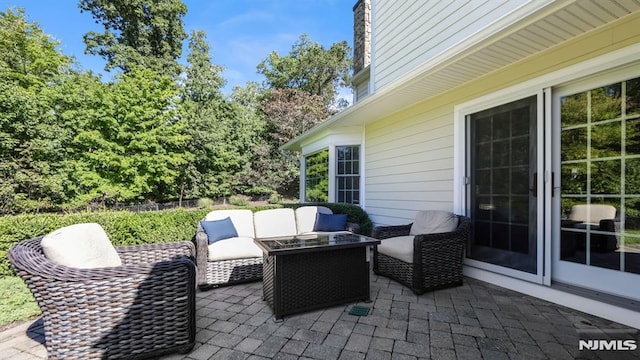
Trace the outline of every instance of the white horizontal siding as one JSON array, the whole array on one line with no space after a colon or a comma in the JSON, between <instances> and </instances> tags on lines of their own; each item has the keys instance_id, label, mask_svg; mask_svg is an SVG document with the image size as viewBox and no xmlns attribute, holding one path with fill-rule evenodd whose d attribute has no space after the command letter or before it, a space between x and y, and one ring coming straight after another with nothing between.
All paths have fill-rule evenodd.
<instances>
[{"instance_id":1,"label":"white horizontal siding","mask_svg":"<svg viewBox=\"0 0 640 360\"><path fill-rule=\"evenodd\" d=\"M364 98L365 96L369 94L369 80L366 81L361 83L360 83L355 86L354 97L354 102L358 102Z\"/></svg>"},{"instance_id":2,"label":"white horizontal siding","mask_svg":"<svg viewBox=\"0 0 640 360\"><path fill-rule=\"evenodd\" d=\"M374 88L378 89L448 49L529 1L527 0L454 0L450 1L380 0L375 3L373 45L375 80Z\"/></svg>"},{"instance_id":3,"label":"white horizontal siding","mask_svg":"<svg viewBox=\"0 0 640 360\"><path fill-rule=\"evenodd\" d=\"M403 113L383 121L367 126L365 135L366 141L365 179L367 212L376 225L390 225L405 224L411 222L417 211L427 209L447 210L451 211L453 207L453 121L451 105L444 105L427 113Z\"/></svg>"}]
</instances>

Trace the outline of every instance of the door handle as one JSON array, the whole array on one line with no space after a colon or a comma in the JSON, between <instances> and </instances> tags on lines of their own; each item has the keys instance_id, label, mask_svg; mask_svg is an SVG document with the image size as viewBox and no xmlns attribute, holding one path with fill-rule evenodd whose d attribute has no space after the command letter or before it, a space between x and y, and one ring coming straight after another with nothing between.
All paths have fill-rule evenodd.
<instances>
[{"instance_id":1,"label":"door handle","mask_svg":"<svg viewBox=\"0 0 640 360\"><path fill-rule=\"evenodd\" d=\"M537 198L538 183L537 176L537 172L534 172L533 182L533 186L529 190L535 198L536 196Z\"/></svg>"}]
</instances>

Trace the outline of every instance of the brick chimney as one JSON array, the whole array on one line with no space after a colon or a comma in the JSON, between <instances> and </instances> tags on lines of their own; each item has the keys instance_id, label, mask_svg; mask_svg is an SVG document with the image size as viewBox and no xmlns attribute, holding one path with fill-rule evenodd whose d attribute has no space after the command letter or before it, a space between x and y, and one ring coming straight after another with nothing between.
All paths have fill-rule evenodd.
<instances>
[{"instance_id":1,"label":"brick chimney","mask_svg":"<svg viewBox=\"0 0 640 360\"><path fill-rule=\"evenodd\" d=\"M370 64L371 48L371 0L358 0L358 1L353 8L354 16L354 44L353 67L354 76L364 69Z\"/></svg>"}]
</instances>

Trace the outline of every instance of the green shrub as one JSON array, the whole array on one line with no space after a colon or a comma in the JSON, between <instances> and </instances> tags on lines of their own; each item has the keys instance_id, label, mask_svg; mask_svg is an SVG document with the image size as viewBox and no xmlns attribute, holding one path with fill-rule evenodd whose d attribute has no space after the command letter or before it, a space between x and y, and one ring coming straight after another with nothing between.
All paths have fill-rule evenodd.
<instances>
[{"instance_id":1,"label":"green shrub","mask_svg":"<svg viewBox=\"0 0 640 360\"><path fill-rule=\"evenodd\" d=\"M280 204L283 202L283 198L280 194L276 193L272 193L269 198L268 201L269 204Z\"/></svg>"},{"instance_id":2,"label":"green shrub","mask_svg":"<svg viewBox=\"0 0 640 360\"><path fill-rule=\"evenodd\" d=\"M373 227L373 225L367 214L363 209L356 205L343 203L303 203L299 204L284 204L285 207L295 208L309 205L324 206L332 210L333 213L338 214L347 214L347 222L359 224L360 228L360 233L364 235L370 235Z\"/></svg>"},{"instance_id":3,"label":"green shrub","mask_svg":"<svg viewBox=\"0 0 640 360\"><path fill-rule=\"evenodd\" d=\"M197 207L200 208L209 209L213 206L214 202L212 199L208 198L199 198L197 202Z\"/></svg>"},{"instance_id":4,"label":"green shrub","mask_svg":"<svg viewBox=\"0 0 640 360\"><path fill-rule=\"evenodd\" d=\"M234 195L229 197L229 203L232 205L239 206L243 206L243 207L248 205L250 201L250 197L249 197L245 195Z\"/></svg>"}]
</instances>

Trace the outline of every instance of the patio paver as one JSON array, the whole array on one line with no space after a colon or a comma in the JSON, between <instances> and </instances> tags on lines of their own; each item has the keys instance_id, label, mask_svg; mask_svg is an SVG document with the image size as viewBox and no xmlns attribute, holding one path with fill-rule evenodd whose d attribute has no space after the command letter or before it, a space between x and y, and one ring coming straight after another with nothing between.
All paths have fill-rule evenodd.
<instances>
[{"instance_id":1,"label":"patio paver","mask_svg":"<svg viewBox=\"0 0 640 360\"><path fill-rule=\"evenodd\" d=\"M197 344L189 354L167 356L162 359L434 359L640 359L640 349L633 351L578 351L579 338L586 339L591 336L602 339L602 331L611 331L620 340L622 335L635 340L640 346L640 332L635 329L476 280L466 278L463 286L431 292L417 297L408 289L389 279L372 275L372 302L358 304L371 307L370 315L360 317L348 314L351 304L286 317L283 321L275 322L271 309L262 300L262 286L260 282L225 287L197 293ZM11 360L24 360L46 359L42 322L37 320L0 333L0 358Z\"/></svg>"}]
</instances>

